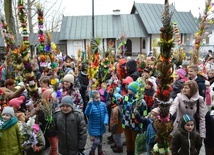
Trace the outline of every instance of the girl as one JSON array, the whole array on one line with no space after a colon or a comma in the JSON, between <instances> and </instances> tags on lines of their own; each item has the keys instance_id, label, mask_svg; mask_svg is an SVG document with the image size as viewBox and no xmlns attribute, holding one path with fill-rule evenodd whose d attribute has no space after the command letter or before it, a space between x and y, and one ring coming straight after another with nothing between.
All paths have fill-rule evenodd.
<instances>
[{"instance_id":1,"label":"girl","mask_svg":"<svg viewBox=\"0 0 214 155\"><path fill-rule=\"evenodd\" d=\"M38 106L37 111L38 120L45 137L48 144L50 144L50 148L49 155L57 155L58 153L58 141L57 132L55 129L55 125L53 121L50 122L49 120L54 117L54 113L57 106L58 106L56 96L56 92L52 89L46 89L42 94L42 98L43 102L42 104Z\"/></svg>"},{"instance_id":2,"label":"girl","mask_svg":"<svg viewBox=\"0 0 214 155\"><path fill-rule=\"evenodd\" d=\"M178 93L180 93L182 89L184 82L188 80L186 77L186 71L183 69L178 69L177 71L176 69L175 76L175 80L172 86L173 90L170 95L170 97L174 100Z\"/></svg>"},{"instance_id":3,"label":"girl","mask_svg":"<svg viewBox=\"0 0 214 155\"><path fill-rule=\"evenodd\" d=\"M82 111L83 105L83 101L80 93L79 90L74 88L74 83L75 85L74 79L74 75L70 74L66 74L63 79L62 83L62 87L60 91L62 95L61 97L67 96L67 95L71 96L74 100L74 105L75 105L77 109L81 109Z\"/></svg>"},{"instance_id":4,"label":"girl","mask_svg":"<svg viewBox=\"0 0 214 155\"><path fill-rule=\"evenodd\" d=\"M202 145L202 141L198 132L194 130L195 126L195 122L193 118L190 116L186 114L184 115L183 115L180 121L180 124L179 129L173 137L172 140L172 155L197 155L200 153L200 149Z\"/></svg>"},{"instance_id":5,"label":"girl","mask_svg":"<svg viewBox=\"0 0 214 155\"><path fill-rule=\"evenodd\" d=\"M95 90L93 90L91 96L92 98L87 105L85 112L85 114L89 117L88 124L88 131L91 137L93 142L89 155L95 155L95 151L97 147L98 149L98 155L104 155L103 151L102 150L102 136L106 131L105 125L109 124L108 123L108 120L109 118L106 106L106 104L100 101L100 96L99 91Z\"/></svg>"},{"instance_id":6,"label":"girl","mask_svg":"<svg viewBox=\"0 0 214 155\"><path fill-rule=\"evenodd\" d=\"M20 137L19 127L18 124L18 120L15 116L14 111L12 107L5 107L2 112L2 118L0 118L0 149L1 155L22 155Z\"/></svg>"}]
</instances>

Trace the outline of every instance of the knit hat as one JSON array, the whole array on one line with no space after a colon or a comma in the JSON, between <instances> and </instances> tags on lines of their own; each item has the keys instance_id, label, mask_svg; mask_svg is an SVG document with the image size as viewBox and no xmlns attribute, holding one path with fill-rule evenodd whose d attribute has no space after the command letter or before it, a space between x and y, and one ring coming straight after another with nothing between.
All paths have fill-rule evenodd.
<instances>
[{"instance_id":1,"label":"knit hat","mask_svg":"<svg viewBox=\"0 0 214 155\"><path fill-rule=\"evenodd\" d=\"M182 78L184 78L186 75L186 71L183 69L179 69L175 72Z\"/></svg>"},{"instance_id":2,"label":"knit hat","mask_svg":"<svg viewBox=\"0 0 214 155\"><path fill-rule=\"evenodd\" d=\"M181 118L181 127L184 127L185 124L190 121L194 121L194 118L186 114L182 116L184 117Z\"/></svg>"},{"instance_id":3,"label":"knit hat","mask_svg":"<svg viewBox=\"0 0 214 155\"><path fill-rule=\"evenodd\" d=\"M9 107L5 107L2 112L2 116L4 114L10 114L13 118L14 116L14 109L13 108L8 106Z\"/></svg>"},{"instance_id":4,"label":"knit hat","mask_svg":"<svg viewBox=\"0 0 214 155\"><path fill-rule=\"evenodd\" d=\"M136 94L138 91L139 87L139 83L135 81L133 82L132 82L128 85L128 89L132 91L132 92Z\"/></svg>"},{"instance_id":5,"label":"knit hat","mask_svg":"<svg viewBox=\"0 0 214 155\"><path fill-rule=\"evenodd\" d=\"M19 96L21 97L14 98L9 101L8 106L15 107L13 108L19 109L21 105L24 101L25 97L23 96Z\"/></svg>"},{"instance_id":6,"label":"knit hat","mask_svg":"<svg viewBox=\"0 0 214 155\"><path fill-rule=\"evenodd\" d=\"M156 92L157 88L156 79L155 77L151 77L147 80L147 84L151 85L151 86Z\"/></svg>"},{"instance_id":7,"label":"knit hat","mask_svg":"<svg viewBox=\"0 0 214 155\"><path fill-rule=\"evenodd\" d=\"M74 84L74 76L71 74L66 74L63 79L63 81L66 81L71 83Z\"/></svg>"},{"instance_id":8,"label":"knit hat","mask_svg":"<svg viewBox=\"0 0 214 155\"><path fill-rule=\"evenodd\" d=\"M47 101L49 101L49 99L55 99L57 95L55 91L52 89L46 89L42 94L41 96L43 97L41 98Z\"/></svg>"},{"instance_id":9,"label":"knit hat","mask_svg":"<svg viewBox=\"0 0 214 155\"><path fill-rule=\"evenodd\" d=\"M137 64L135 60L134 59L130 59L132 60L127 61L126 65L126 69L127 73L131 74L135 72L136 70L137 72Z\"/></svg>"},{"instance_id":10,"label":"knit hat","mask_svg":"<svg viewBox=\"0 0 214 155\"><path fill-rule=\"evenodd\" d=\"M189 61L184 60L182 63L182 67L187 67L189 65Z\"/></svg>"},{"instance_id":11,"label":"knit hat","mask_svg":"<svg viewBox=\"0 0 214 155\"><path fill-rule=\"evenodd\" d=\"M62 98L60 106L65 105L67 105L73 108L74 108L73 100L71 96L67 95L68 96L65 96Z\"/></svg>"},{"instance_id":12,"label":"knit hat","mask_svg":"<svg viewBox=\"0 0 214 155\"><path fill-rule=\"evenodd\" d=\"M123 80L123 84L130 84L132 81L133 83L133 81L132 77L128 76Z\"/></svg>"}]
</instances>

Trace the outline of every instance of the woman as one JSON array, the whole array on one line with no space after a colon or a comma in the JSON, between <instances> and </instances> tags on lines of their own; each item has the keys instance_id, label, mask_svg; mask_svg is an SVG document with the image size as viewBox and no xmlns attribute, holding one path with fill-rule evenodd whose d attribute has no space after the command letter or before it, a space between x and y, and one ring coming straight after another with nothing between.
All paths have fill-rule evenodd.
<instances>
[{"instance_id":1,"label":"woman","mask_svg":"<svg viewBox=\"0 0 214 155\"><path fill-rule=\"evenodd\" d=\"M177 112L177 114L176 118L174 122L174 131L173 129L172 134L173 136L178 127L179 121L184 114L187 114L193 117L198 113L199 114L199 118L197 118L199 121L199 131L201 138L205 138L206 131L205 126L205 105L203 97L199 95L199 93L198 86L196 82L192 80L190 80L185 82L181 93L177 94L177 96L174 101L171 107L170 108L170 114L172 117L174 113Z\"/></svg>"},{"instance_id":2,"label":"woman","mask_svg":"<svg viewBox=\"0 0 214 155\"><path fill-rule=\"evenodd\" d=\"M49 88L43 92L41 97L43 102L39 105L38 104L37 112L38 120L40 125L41 129L43 132L46 139L46 142L50 144L50 148L49 155L58 155L58 141L57 132L55 129L55 125L52 119L54 117L54 113L57 106L58 108L58 105L56 97L56 92L52 89Z\"/></svg>"}]
</instances>

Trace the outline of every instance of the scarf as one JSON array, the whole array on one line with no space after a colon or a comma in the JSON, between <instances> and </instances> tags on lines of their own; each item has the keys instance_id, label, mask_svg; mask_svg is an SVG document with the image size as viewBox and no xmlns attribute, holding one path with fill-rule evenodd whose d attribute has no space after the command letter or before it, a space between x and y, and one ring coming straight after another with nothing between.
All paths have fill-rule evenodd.
<instances>
[{"instance_id":1,"label":"scarf","mask_svg":"<svg viewBox=\"0 0 214 155\"><path fill-rule=\"evenodd\" d=\"M206 88L206 95L205 100L207 105L211 105L212 101L211 100L211 91L209 87L207 90Z\"/></svg>"},{"instance_id":2,"label":"scarf","mask_svg":"<svg viewBox=\"0 0 214 155\"><path fill-rule=\"evenodd\" d=\"M15 117L12 117L11 119L3 123L1 127L0 128L1 130L5 130L16 124L18 121L19 120Z\"/></svg>"}]
</instances>

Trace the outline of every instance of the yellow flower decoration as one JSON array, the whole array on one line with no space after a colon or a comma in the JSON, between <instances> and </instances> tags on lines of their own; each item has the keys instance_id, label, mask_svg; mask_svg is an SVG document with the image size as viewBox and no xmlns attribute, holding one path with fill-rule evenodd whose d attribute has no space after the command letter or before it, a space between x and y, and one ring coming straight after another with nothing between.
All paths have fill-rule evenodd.
<instances>
[{"instance_id":1,"label":"yellow flower decoration","mask_svg":"<svg viewBox=\"0 0 214 155\"><path fill-rule=\"evenodd\" d=\"M52 78L50 82L51 82L51 85L56 85L58 81L56 78Z\"/></svg>"}]
</instances>

